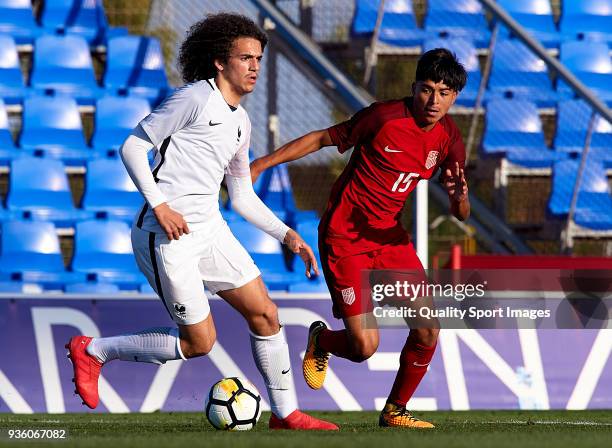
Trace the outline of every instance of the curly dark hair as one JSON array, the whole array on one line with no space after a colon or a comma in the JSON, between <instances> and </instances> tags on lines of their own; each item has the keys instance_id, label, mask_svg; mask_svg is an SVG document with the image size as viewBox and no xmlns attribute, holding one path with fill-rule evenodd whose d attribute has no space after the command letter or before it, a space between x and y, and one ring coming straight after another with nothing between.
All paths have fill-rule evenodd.
<instances>
[{"instance_id":1,"label":"curly dark hair","mask_svg":"<svg viewBox=\"0 0 612 448\"><path fill-rule=\"evenodd\" d=\"M457 59L455 54L444 48L437 48L426 52L420 58L417 65L416 76L416 81L423 81L430 80L437 83L441 81L454 91L459 92L464 88L467 80L467 74L463 65Z\"/></svg>"},{"instance_id":2,"label":"curly dark hair","mask_svg":"<svg viewBox=\"0 0 612 448\"><path fill-rule=\"evenodd\" d=\"M204 19L192 25L186 38L181 46L178 60L183 80L188 83L210 78L214 78L218 72L213 62L217 59L226 63L234 40L241 37L248 37L256 39L260 42L263 50L268 42L267 35L249 18L242 15L230 13L209 14Z\"/></svg>"}]
</instances>

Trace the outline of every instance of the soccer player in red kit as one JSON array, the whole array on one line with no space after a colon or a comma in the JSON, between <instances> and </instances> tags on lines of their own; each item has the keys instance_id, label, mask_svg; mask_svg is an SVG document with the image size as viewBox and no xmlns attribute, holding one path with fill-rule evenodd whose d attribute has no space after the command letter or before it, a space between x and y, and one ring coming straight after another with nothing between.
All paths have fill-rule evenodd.
<instances>
[{"instance_id":1,"label":"soccer player in red kit","mask_svg":"<svg viewBox=\"0 0 612 448\"><path fill-rule=\"evenodd\" d=\"M357 113L350 119L327 129L311 132L283 146L271 154L256 160L250 165L253 180L264 170L275 165L300 158L323 147L335 145L341 153L354 147L349 163L333 187L328 204L319 226L319 245L324 274L333 302L334 317L343 318L345 329L332 331L322 321L311 324L303 369L306 381L314 390L322 387L330 354L358 362L368 359L378 348L379 332L375 325L364 325L364 321L373 322L371 297L362 297L360 273L364 270L423 270L407 233L399 221L405 201L420 179L429 179L440 169L442 182L448 193L451 212L460 220L466 220L470 212L467 184L464 174L465 150L457 125L446 114L465 85L467 76L463 67L450 51L438 48L424 53L418 63L412 97L373 104ZM400 357L400 367L388 399L379 419L379 425L418 428L433 428L432 424L415 418L406 409L406 405L426 372L436 347L439 328L411 328Z\"/></svg>"}]
</instances>

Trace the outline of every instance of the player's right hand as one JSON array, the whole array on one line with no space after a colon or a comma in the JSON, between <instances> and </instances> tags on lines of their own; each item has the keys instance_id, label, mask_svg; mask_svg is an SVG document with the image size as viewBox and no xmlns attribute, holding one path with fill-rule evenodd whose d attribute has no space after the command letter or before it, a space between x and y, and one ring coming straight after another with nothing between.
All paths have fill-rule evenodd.
<instances>
[{"instance_id":1,"label":"player's right hand","mask_svg":"<svg viewBox=\"0 0 612 448\"><path fill-rule=\"evenodd\" d=\"M312 270L317 277L319 274L319 270L315 255L310 247L295 230L289 229L285 235L284 242L292 252L300 256L304 263L306 268L305 275L310 279L312 275Z\"/></svg>"},{"instance_id":2,"label":"player's right hand","mask_svg":"<svg viewBox=\"0 0 612 448\"><path fill-rule=\"evenodd\" d=\"M152 209L158 222L167 236L168 240L177 240L184 234L188 234L189 230L188 225L181 214L173 210L165 202Z\"/></svg>"}]
</instances>

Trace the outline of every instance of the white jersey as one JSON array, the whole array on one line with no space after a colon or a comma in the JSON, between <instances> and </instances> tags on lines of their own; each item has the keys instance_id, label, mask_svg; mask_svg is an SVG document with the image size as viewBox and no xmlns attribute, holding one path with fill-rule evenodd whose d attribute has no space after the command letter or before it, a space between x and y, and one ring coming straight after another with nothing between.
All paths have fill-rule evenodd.
<instances>
[{"instance_id":1,"label":"white jersey","mask_svg":"<svg viewBox=\"0 0 612 448\"><path fill-rule=\"evenodd\" d=\"M159 188L166 198L170 208L180 213L188 224L190 230L200 230L210 225L212 229L222 219L219 209L219 196L220 186L225 174L237 177L250 177L248 150L250 143L251 124L246 111L240 106L234 107L227 104L213 79L188 84L180 88L139 124L155 146L156 152L152 173ZM151 232L164 233L146 202L135 223L140 228Z\"/></svg>"}]
</instances>

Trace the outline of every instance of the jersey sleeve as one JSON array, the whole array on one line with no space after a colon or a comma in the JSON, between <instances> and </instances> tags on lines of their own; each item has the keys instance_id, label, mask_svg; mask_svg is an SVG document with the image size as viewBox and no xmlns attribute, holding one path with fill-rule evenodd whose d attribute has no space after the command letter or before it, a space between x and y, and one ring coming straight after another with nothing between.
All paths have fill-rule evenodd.
<instances>
[{"instance_id":1,"label":"jersey sleeve","mask_svg":"<svg viewBox=\"0 0 612 448\"><path fill-rule=\"evenodd\" d=\"M447 125L447 130L449 138L447 145L448 145L447 155L440 165L441 171L441 175L440 180L443 181L445 177L446 170L450 169L453 174L457 162L462 170L465 167L466 155L465 147L459 130L454 122L452 122L450 118Z\"/></svg>"},{"instance_id":2,"label":"jersey sleeve","mask_svg":"<svg viewBox=\"0 0 612 448\"><path fill-rule=\"evenodd\" d=\"M236 177L250 177L249 152L251 129L251 124L247 115L245 122L245 137L244 141L239 148L234 156L230 161L225 171L226 174Z\"/></svg>"},{"instance_id":3,"label":"jersey sleeve","mask_svg":"<svg viewBox=\"0 0 612 448\"><path fill-rule=\"evenodd\" d=\"M195 121L204 108L208 97L203 98L198 93L193 86L188 85L178 89L161 104L150 114L140 122L141 127L146 133L153 144L157 146L169 136L182 129L187 127Z\"/></svg>"},{"instance_id":4,"label":"jersey sleeve","mask_svg":"<svg viewBox=\"0 0 612 448\"><path fill-rule=\"evenodd\" d=\"M380 103L373 103L373 104L359 111L348 120L328 128L328 132L333 143L337 147L339 152L343 153L357 144L369 140L374 136L378 121L377 110Z\"/></svg>"}]
</instances>

